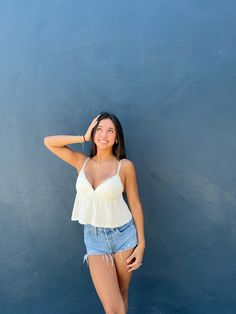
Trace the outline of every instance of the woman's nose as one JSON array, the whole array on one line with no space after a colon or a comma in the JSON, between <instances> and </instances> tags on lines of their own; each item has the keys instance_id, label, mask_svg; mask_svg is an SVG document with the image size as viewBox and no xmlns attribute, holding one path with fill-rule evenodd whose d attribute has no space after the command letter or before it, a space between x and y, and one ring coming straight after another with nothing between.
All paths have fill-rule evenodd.
<instances>
[{"instance_id":1,"label":"woman's nose","mask_svg":"<svg viewBox=\"0 0 236 314\"><path fill-rule=\"evenodd\" d=\"M109 133L104 131L104 132L101 133L101 137L104 138L106 138L109 134Z\"/></svg>"}]
</instances>

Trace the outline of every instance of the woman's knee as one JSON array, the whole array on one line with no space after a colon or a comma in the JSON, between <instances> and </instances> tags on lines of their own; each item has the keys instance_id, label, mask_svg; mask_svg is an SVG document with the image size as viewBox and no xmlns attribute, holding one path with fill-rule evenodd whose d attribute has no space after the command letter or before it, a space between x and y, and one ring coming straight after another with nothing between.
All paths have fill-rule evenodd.
<instances>
[{"instance_id":1,"label":"woman's knee","mask_svg":"<svg viewBox=\"0 0 236 314\"><path fill-rule=\"evenodd\" d=\"M104 304L104 309L106 314L125 314L125 306L123 301L122 299L119 303L115 304L109 303L111 302Z\"/></svg>"}]
</instances>

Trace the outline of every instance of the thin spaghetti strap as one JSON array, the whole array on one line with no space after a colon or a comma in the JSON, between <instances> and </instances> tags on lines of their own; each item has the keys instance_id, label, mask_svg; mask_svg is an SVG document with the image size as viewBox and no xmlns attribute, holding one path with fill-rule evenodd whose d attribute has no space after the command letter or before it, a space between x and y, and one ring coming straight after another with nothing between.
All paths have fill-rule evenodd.
<instances>
[{"instance_id":1,"label":"thin spaghetti strap","mask_svg":"<svg viewBox=\"0 0 236 314\"><path fill-rule=\"evenodd\" d=\"M87 157L84 162L82 168L83 171L84 169L86 165L86 164L90 158L88 157Z\"/></svg>"},{"instance_id":2,"label":"thin spaghetti strap","mask_svg":"<svg viewBox=\"0 0 236 314\"><path fill-rule=\"evenodd\" d=\"M119 163L117 173L118 176L120 168L121 165L121 161L123 160L120 160Z\"/></svg>"}]
</instances>

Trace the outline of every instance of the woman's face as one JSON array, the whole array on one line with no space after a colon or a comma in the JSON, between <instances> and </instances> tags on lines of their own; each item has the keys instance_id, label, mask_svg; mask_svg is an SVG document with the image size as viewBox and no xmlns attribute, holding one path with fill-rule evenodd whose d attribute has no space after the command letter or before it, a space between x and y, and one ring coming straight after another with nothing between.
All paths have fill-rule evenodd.
<instances>
[{"instance_id":1,"label":"woman's face","mask_svg":"<svg viewBox=\"0 0 236 314\"><path fill-rule=\"evenodd\" d=\"M102 119L99 123L96 130L94 138L94 141L97 146L98 147L102 149L105 148L112 147L115 142L116 138L116 131L115 126L111 119L107 118L106 119Z\"/></svg>"}]
</instances>

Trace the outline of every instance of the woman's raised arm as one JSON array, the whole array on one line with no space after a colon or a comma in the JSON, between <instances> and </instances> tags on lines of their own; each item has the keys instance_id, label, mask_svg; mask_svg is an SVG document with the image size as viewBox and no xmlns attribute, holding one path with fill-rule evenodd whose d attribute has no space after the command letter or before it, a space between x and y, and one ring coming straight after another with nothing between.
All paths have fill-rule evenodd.
<instances>
[{"instance_id":1,"label":"woman's raised arm","mask_svg":"<svg viewBox=\"0 0 236 314\"><path fill-rule=\"evenodd\" d=\"M87 156L82 153L76 151L67 146L68 144L83 143L84 141L83 136L61 135L56 135L52 136L48 136L44 138L44 145L54 154L77 169L78 170L79 170L81 162L86 158L86 157Z\"/></svg>"}]
</instances>

